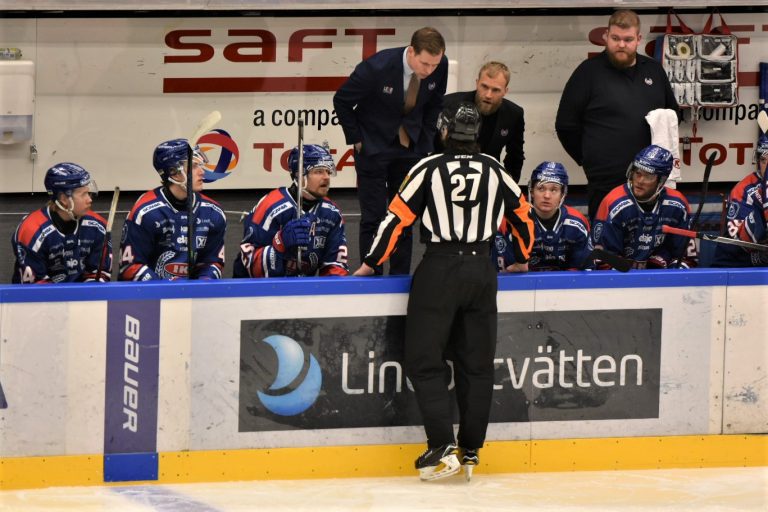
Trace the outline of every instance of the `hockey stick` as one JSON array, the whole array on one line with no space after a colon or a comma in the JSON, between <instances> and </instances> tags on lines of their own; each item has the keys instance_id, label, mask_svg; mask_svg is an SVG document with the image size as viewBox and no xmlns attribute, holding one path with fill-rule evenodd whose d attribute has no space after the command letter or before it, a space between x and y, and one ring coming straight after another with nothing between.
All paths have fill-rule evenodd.
<instances>
[{"instance_id":1,"label":"hockey stick","mask_svg":"<svg viewBox=\"0 0 768 512\"><path fill-rule=\"evenodd\" d=\"M187 242L188 256L187 279L194 279L193 270L195 265L196 255L195 239L194 235L195 219L193 214L194 204L194 194L193 187L194 179L193 164L194 148L198 139L204 134L211 130L221 119L221 115L219 111L212 111L200 121L196 129L188 140L187 171L186 181L187 187L187 213L188 217L187 228Z\"/></svg>"},{"instance_id":2,"label":"hockey stick","mask_svg":"<svg viewBox=\"0 0 768 512\"><path fill-rule=\"evenodd\" d=\"M768 114L764 108L759 113L757 118L758 126L762 134L764 135L768 133Z\"/></svg>"},{"instance_id":3,"label":"hockey stick","mask_svg":"<svg viewBox=\"0 0 768 512\"><path fill-rule=\"evenodd\" d=\"M663 225L662 228L662 233L678 235L689 238L697 238L703 240L730 245L734 245L755 251L768 252L768 245L764 245L715 235L709 235L704 233Z\"/></svg>"},{"instance_id":4,"label":"hockey stick","mask_svg":"<svg viewBox=\"0 0 768 512\"><path fill-rule=\"evenodd\" d=\"M698 229L699 225L699 218L703 208L708 190L708 185L716 154L713 150L709 156L705 168L703 178L701 194L696 212L692 219L691 226L693 227L694 231Z\"/></svg>"},{"instance_id":5,"label":"hockey stick","mask_svg":"<svg viewBox=\"0 0 768 512\"><path fill-rule=\"evenodd\" d=\"M110 239L114 220L117 208L120 191L120 187L115 187L113 194L107 221L105 237L101 249L99 263L96 275L96 280L99 281L105 263L107 258L107 252L108 242Z\"/></svg>"},{"instance_id":6,"label":"hockey stick","mask_svg":"<svg viewBox=\"0 0 768 512\"><path fill-rule=\"evenodd\" d=\"M601 248L594 248L587 260L596 259L606 263L612 268L621 272L627 272L633 267L633 261L622 257Z\"/></svg>"},{"instance_id":7,"label":"hockey stick","mask_svg":"<svg viewBox=\"0 0 768 512\"><path fill-rule=\"evenodd\" d=\"M297 197L296 201L297 205L297 209L296 220L300 219L303 213L302 206L304 171L304 157L303 152L304 128L304 124L303 120L298 120L298 155L297 184ZM301 264L302 252L301 247L297 247L297 274L301 276Z\"/></svg>"}]
</instances>

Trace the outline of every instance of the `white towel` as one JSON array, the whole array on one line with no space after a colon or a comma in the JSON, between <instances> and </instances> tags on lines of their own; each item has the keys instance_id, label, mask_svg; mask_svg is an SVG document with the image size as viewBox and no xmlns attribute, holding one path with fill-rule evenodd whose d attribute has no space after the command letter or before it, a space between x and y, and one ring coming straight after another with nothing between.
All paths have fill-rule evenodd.
<instances>
[{"instance_id":1,"label":"white towel","mask_svg":"<svg viewBox=\"0 0 768 512\"><path fill-rule=\"evenodd\" d=\"M679 148L678 119L677 113L671 109L656 109L649 112L645 118L650 126L652 138L652 143L666 149L672 153L674 158L674 166L665 185L671 188L676 188L676 183L681 180L681 164Z\"/></svg>"}]
</instances>

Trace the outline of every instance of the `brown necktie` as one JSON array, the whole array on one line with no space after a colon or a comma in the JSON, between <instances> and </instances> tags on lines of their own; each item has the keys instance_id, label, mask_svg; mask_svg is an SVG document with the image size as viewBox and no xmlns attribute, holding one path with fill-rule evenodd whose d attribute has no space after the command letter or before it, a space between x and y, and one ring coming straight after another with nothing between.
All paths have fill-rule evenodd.
<instances>
[{"instance_id":1,"label":"brown necktie","mask_svg":"<svg viewBox=\"0 0 768 512\"><path fill-rule=\"evenodd\" d=\"M405 96L405 100L403 112L406 115L412 111L416 104L420 84L420 80L415 73L412 73L408 87ZM402 124L399 129L399 138L401 145L407 148L410 144L410 139Z\"/></svg>"}]
</instances>

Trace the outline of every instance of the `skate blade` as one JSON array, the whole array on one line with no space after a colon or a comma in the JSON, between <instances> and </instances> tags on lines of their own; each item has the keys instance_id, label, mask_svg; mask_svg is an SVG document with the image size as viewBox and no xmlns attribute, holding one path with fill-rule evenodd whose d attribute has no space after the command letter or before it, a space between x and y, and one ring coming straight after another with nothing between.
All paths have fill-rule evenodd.
<instances>
[{"instance_id":1,"label":"skate blade","mask_svg":"<svg viewBox=\"0 0 768 512\"><path fill-rule=\"evenodd\" d=\"M471 481L471 480L473 473L474 466L473 464L471 465L466 465L464 466L465 476L467 482Z\"/></svg>"},{"instance_id":2,"label":"skate blade","mask_svg":"<svg viewBox=\"0 0 768 512\"><path fill-rule=\"evenodd\" d=\"M436 466L419 469L420 479L424 481L431 481L441 479L457 473L462 468L456 455L454 453L440 459L441 463Z\"/></svg>"}]
</instances>

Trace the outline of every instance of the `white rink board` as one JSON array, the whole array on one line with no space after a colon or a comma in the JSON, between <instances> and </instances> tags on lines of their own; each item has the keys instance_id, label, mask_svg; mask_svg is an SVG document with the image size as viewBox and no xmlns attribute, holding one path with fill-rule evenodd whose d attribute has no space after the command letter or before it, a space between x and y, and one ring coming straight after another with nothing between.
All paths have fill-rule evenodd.
<instances>
[{"instance_id":1,"label":"white rink board","mask_svg":"<svg viewBox=\"0 0 768 512\"><path fill-rule=\"evenodd\" d=\"M147 190L159 182L151 164L151 152L160 141L189 136L199 121L214 108L224 115L219 127L231 134L240 151L240 161L230 176L209 187L230 189L253 188L266 189L285 184L288 179L279 159L297 140L296 112L308 109L319 117L304 130L307 142L329 142L337 161L345 159L333 186L355 187L355 175L340 126L320 123L333 121L332 90L283 92L216 92L182 93L164 92L164 80L178 78L219 78L222 83L245 77L296 79L307 77L346 77L363 57L363 37L347 34L347 30L379 30L374 49L406 45L412 32L427 22L420 16L317 17L141 18L82 18L0 19L0 47L18 47L36 66L34 130L33 140L39 155L32 163L27 142L0 147L0 193L42 191L44 171L57 161L76 161L91 170L103 191L119 186L124 190ZM458 90L472 90L479 65L489 59L505 61L513 71L508 98L524 107L526 114L524 183L535 164L546 159L565 162L573 184L585 184L584 174L564 152L554 132L554 120L561 92L574 67L590 53L603 49L588 42L589 32L606 24L606 16L553 15L549 16L442 16L428 19L446 37L448 57L458 65L451 72ZM714 167L712 181L737 181L751 170L751 149L754 145L757 87L740 87L740 106L720 112L729 119L699 121L698 135L704 140L693 143L691 166L682 168L683 182L700 182L703 172L701 149L710 142L722 145L726 152L724 161ZM768 38L751 13L727 13L730 26L751 26L754 30L736 34L750 42L739 46L739 71L754 74L768 53ZM263 50L253 47L263 39L241 32L258 30L274 41L274 58L266 62L233 62L232 45L251 45L237 52L251 59ZM289 62L289 40L298 30L326 30L329 34L305 36L305 44L326 43L331 48L305 48ZM666 25L664 14L641 15L645 40L654 38L650 28ZM175 49L166 42L171 34L191 30L205 33L180 37L182 44L196 45L198 49ZM684 21L695 30L704 26L706 14L683 14ZM186 58L203 62L166 62L166 58ZM690 134L690 122L681 126L681 136ZM263 145L276 145L269 159Z\"/></svg>"},{"instance_id":2,"label":"white rink board","mask_svg":"<svg viewBox=\"0 0 768 512\"><path fill-rule=\"evenodd\" d=\"M329 295L319 294L321 279L300 280L240 281L178 285L60 286L55 295L60 302L39 302L55 296L43 288L0 286L0 382L9 407L0 410L0 424L4 425L0 456L74 455L103 452L107 307L108 301L160 299L160 337L157 450L168 451L326 445L413 443L422 441L423 433L419 426L237 433L240 323L244 319L359 317L405 314L407 286L394 293L388 278L369 281L325 280ZM768 433L768 412L763 404L766 378L766 323L764 306L768 291L767 284L702 286L695 283L717 276L735 275L716 271L658 272L622 274L569 273L559 288L533 275L500 278L499 312L662 309L659 417L649 419L551 422L539 421L491 424L488 440L509 440L666 435ZM766 283L766 270L748 273L756 283ZM589 288L582 287L598 278L611 280L613 284ZM666 286L671 279L690 282L692 286Z\"/></svg>"}]
</instances>

